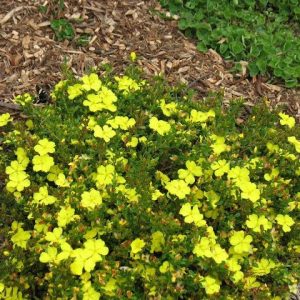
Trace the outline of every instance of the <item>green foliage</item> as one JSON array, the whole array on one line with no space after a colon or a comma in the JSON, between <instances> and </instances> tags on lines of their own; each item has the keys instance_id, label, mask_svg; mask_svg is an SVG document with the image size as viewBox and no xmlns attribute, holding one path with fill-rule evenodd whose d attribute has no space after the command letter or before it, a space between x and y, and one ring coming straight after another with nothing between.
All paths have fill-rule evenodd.
<instances>
[{"instance_id":1,"label":"green foliage","mask_svg":"<svg viewBox=\"0 0 300 300\"><path fill-rule=\"evenodd\" d=\"M78 38L77 37L75 41L77 46L86 46L88 45L90 40L90 36L86 34L84 34L80 35Z\"/></svg>"},{"instance_id":2,"label":"green foliage","mask_svg":"<svg viewBox=\"0 0 300 300\"><path fill-rule=\"evenodd\" d=\"M289 292L289 288L300 279L299 265L300 245L300 188L300 130L294 119L283 113L278 114L263 106L255 107L245 122L237 126L235 121L244 109L241 101L224 110L221 96L215 95L201 101L194 101L192 92L182 87L171 87L160 77L145 81L139 71L131 66L123 76L113 76L114 71L106 65L101 78L95 72L78 79L71 78L57 83L52 92L53 102L43 107L33 105L29 94L16 97L16 102L22 106L27 119L13 120L9 114L0 114L0 183L3 191L0 195L1 262L0 267L0 300L14 295L12 299L100 299L126 299L253 299L283 299ZM133 53L130 60L137 59Z\"/></svg>"},{"instance_id":3,"label":"green foliage","mask_svg":"<svg viewBox=\"0 0 300 300\"><path fill-rule=\"evenodd\" d=\"M288 87L294 87L299 86L300 72L300 39L298 34L300 29L299 23L300 17L300 0L285 0L275 1L263 0L259 1L253 0L242 1L214 0L160 0L161 4L169 9L171 12L180 15L179 28L184 31L189 35L198 38L198 49L205 52L209 47L216 50L226 59L232 59L236 61L244 60L249 62L249 71L251 76L255 76L258 74L275 76L283 80Z\"/></svg>"},{"instance_id":4,"label":"green foliage","mask_svg":"<svg viewBox=\"0 0 300 300\"><path fill-rule=\"evenodd\" d=\"M74 36L75 38L75 33L73 28L71 24L68 20L64 19L56 19L51 21L51 27L54 32L56 37L58 41L62 41L66 39L69 40L73 40Z\"/></svg>"},{"instance_id":5,"label":"green foliage","mask_svg":"<svg viewBox=\"0 0 300 300\"><path fill-rule=\"evenodd\" d=\"M45 5L39 5L38 10L40 13L45 14L47 13L48 7Z\"/></svg>"}]
</instances>

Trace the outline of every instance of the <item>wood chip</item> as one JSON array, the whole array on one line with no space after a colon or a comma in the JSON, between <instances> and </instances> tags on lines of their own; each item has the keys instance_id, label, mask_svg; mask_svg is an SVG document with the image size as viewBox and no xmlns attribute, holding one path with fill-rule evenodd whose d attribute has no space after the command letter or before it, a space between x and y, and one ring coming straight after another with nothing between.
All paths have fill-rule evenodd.
<instances>
[{"instance_id":1,"label":"wood chip","mask_svg":"<svg viewBox=\"0 0 300 300\"><path fill-rule=\"evenodd\" d=\"M21 7L17 7L13 9L5 15L3 19L1 20L0 21L0 25L3 25L4 24L12 18L14 14L24 9L26 7L22 6L19 6Z\"/></svg>"},{"instance_id":2,"label":"wood chip","mask_svg":"<svg viewBox=\"0 0 300 300\"><path fill-rule=\"evenodd\" d=\"M242 62L242 73L233 75L230 71L233 63L225 61L216 51L212 50L204 54L197 51L195 41L186 37L178 29L176 21L164 20L156 15L149 13L154 7L156 11L165 12L156 0L139 1L127 0L95 0L65 1L65 9L56 17L70 19L81 17L84 22L74 24L77 35L88 33L91 38L88 45L78 46L74 40L61 42L55 40L53 31L49 27L52 16L49 10L45 15L38 12L38 4L47 5L53 2L49 0L34 1L32 6L19 5L16 3L29 3L29 0L19 0L15 1L1 0L1 8L0 27L6 30L0 30L0 94L3 99L8 100L13 98L15 94L21 94L25 92L35 93L35 85L40 84L54 84L61 79L61 66L67 58L66 68L73 70L79 76L91 66L97 66L103 63L111 63L117 72L122 72L127 64L129 53L134 50L138 56L137 64L144 70L146 78L162 72L166 74L166 80L172 84L182 80L197 91L197 98L205 97L210 91L224 91L224 104L229 103L238 97L242 97L247 101L253 104L265 98L270 99L270 107L280 105L285 103L288 107L287 111L293 113L300 121L300 94L299 89L288 89L281 85L267 83L267 78L256 79L252 80L248 78L247 62ZM224 38L218 43L225 43Z\"/></svg>"}]
</instances>

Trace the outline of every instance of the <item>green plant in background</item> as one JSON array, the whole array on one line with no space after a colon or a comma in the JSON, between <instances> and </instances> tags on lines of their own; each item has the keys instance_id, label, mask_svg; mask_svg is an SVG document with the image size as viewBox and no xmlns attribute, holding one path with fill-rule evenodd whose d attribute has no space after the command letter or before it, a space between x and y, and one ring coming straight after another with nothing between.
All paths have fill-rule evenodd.
<instances>
[{"instance_id":1,"label":"green plant in background","mask_svg":"<svg viewBox=\"0 0 300 300\"><path fill-rule=\"evenodd\" d=\"M75 42L77 46L81 46L83 47L88 45L90 40L90 35L86 34L83 34L81 35L77 38L76 38Z\"/></svg>"},{"instance_id":2,"label":"green plant in background","mask_svg":"<svg viewBox=\"0 0 300 300\"><path fill-rule=\"evenodd\" d=\"M64 0L55 0L54 4L55 3L59 4L58 5L59 10L63 11L65 7L65 3Z\"/></svg>"},{"instance_id":3,"label":"green plant in background","mask_svg":"<svg viewBox=\"0 0 300 300\"><path fill-rule=\"evenodd\" d=\"M48 9L49 8L45 5L39 5L38 7L38 11L43 14L46 14Z\"/></svg>"},{"instance_id":4,"label":"green plant in background","mask_svg":"<svg viewBox=\"0 0 300 300\"><path fill-rule=\"evenodd\" d=\"M209 48L215 49L226 59L232 59L238 63L240 60L249 61L249 70L250 76L255 76L259 74L275 76L283 80L287 87L294 87L299 86L300 74L300 40L299 36L300 4L300 0L291 0L272 1L264 0L260 1L250 0L245 1L211 0L160 0L162 6L168 8L171 12L180 16L178 25L181 30L185 31L187 35L198 38L198 50L205 51Z\"/></svg>"},{"instance_id":5,"label":"green plant in background","mask_svg":"<svg viewBox=\"0 0 300 300\"><path fill-rule=\"evenodd\" d=\"M59 19L55 20L52 20L51 23L51 27L54 32L56 37L58 41L62 41L66 39L69 40L73 40L75 36L75 33L73 27L69 21L65 19Z\"/></svg>"},{"instance_id":6,"label":"green plant in background","mask_svg":"<svg viewBox=\"0 0 300 300\"><path fill-rule=\"evenodd\" d=\"M283 113L270 112L265 106L254 107L252 115L241 125L237 126L235 121L244 106L239 101L224 111L221 95L214 95L201 101L193 101L191 92L186 93L183 87L171 87L160 77L145 82L139 70L131 66L123 75L113 76L113 70L106 66L101 78L94 72L77 80L71 78L57 83L52 92L53 103L43 107L33 105L28 94L16 98L28 119L15 120L8 114L0 114L0 181L3 190L0 194L1 237L0 300L15 293L15 299L87 299L149 299L249 299L254 296L258 299L285 299L293 285L299 281L300 231L299 223L300 195L300 130L293 117ZM132 52L130 60L135 61L137 57Z\"/></svg>"}]
</instances>

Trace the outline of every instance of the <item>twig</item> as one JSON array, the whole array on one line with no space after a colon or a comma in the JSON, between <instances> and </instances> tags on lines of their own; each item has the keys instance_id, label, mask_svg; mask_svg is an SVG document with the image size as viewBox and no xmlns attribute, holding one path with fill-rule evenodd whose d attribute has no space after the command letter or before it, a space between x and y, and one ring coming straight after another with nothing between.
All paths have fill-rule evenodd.
<instances>
[{"instance_id":1,"label":"twig","mask_svg":"<svg viewBox=\"0 0 300 300\"><path fill-rule=\"evenodd\" d=\"M23 6L19 6L21 7L17 7L13 9L5 15L3 19L1 20L0 21L0 25L3 25L5 23L17 12L24 9L25 7Z\"/></svg>"},{"instance_id":2,"label":"twig","mask_svg":"<svg viewBox=\"0 0 300 300\"><path fill-rule=\"evenodd\" d=\"M21 109L19 105L18 104L8 103L7 103L0 101L0 107L4 107L10 109L20 111Z\"/></svg>"},{"instance_id":3,"label":"twig","mask_svg":"<svg viewBox=\"0 0 300 300\"><path fill-rule=\"evenodd\" d=\"M101 9L94 7L88 6L84 6L85 9L94 11L102 13L105 12L103 9Z\"/></svg>"}]
</instances>

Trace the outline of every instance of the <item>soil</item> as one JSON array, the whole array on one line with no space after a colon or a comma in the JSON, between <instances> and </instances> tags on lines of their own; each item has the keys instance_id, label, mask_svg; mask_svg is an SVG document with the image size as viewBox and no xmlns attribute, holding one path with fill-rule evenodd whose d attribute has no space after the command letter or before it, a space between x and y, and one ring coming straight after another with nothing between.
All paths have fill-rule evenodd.
<instances>
[{"instance_id":1,"label":"soil","mask_svg":"<svg viewBox=\"0 0 300 300\"><path fill-rule=\"evenodd\" d=\"M264 101L270 104L270 108L280 105L284 105L286 111L300 120L300 89L287 89L281 84L269 83L267 78L258 77L254 78L249 78L245 68L241 74L234 74L230 71L232 63L224 60L215 51L211 50L204 54L197 51L194 41L185 37L177 28L178 17L161 18L161 14L167 15L155 0L140 1L136 0L45 0L41 1L19 0L1 0L0 15L0 112L13 109L12 101L15 96L27 92L36 94L37 88L45 86L51 87L62 78L62 65L79 76L94 66L98 66L103 63L110 63L121 73L129 62L129 54L134 50L138 56L138 63L148 77L162 73L172 85L182 81L197 91L197 99L201 100L212 91L218 91L224 93L224 103L228 104L232 100L243 97L250 106L260 101ZM53 19L67 19L72 25L76 34L73 40L57 41L50 25ZM79 45L78 40L81 35L89 35L89 41L87 45ZM61 4L65 5L63 9L59 8Z\"/></svg>"}]
</instances>

